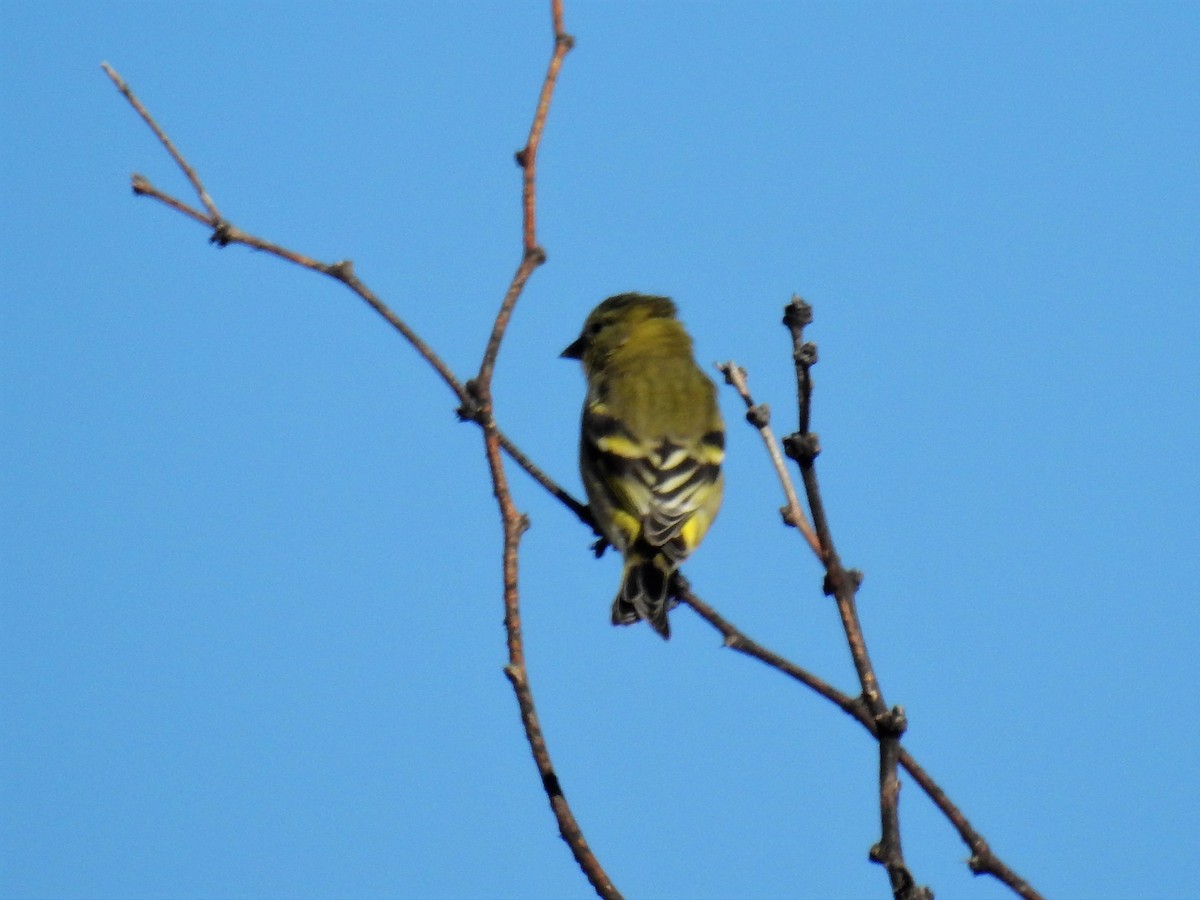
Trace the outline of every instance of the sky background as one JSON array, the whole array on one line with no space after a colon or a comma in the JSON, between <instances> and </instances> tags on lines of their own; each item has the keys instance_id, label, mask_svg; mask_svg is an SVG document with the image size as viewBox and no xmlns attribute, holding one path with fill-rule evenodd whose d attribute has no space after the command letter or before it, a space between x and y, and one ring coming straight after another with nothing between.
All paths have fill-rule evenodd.
<instances>
[{"instance_id":1,"label":"sky background","mask_svg":"<svg viewBox=\"0 0 1200 900\"><path fill-rule=\"evenodd\" d=\"M243 248L215 249L200 226L128 190L131 171L191 200L185 180L98 68L109 60L160 119L234 225L326 260L353 258L358 274L466 377L473 371L520 251L519 172L515 165L551 48L548 4L8 4L0 8L0 193L6 226L0 256L0 895L7 897L589 897L590 890L555 831L505 678L497 516L475 427L455 422L453 396L390 328L340 285ZM790 350L779 312L794 291L813 302L819 472L841 556L866 574L860 610L886 698L909 712L908 746L1009 864L1050 897L1198 897L1194 804L1200 785L1196 518L1200 308L1200 4L631 4L566 0L567 26L578 41L565 63L540 156L539 237L549 254L518 306L496 373L497 417L515 441L575 494L579 367L557 357L599 299L628 289L674 296L704 362L736 359L783 434L796 426ZM887 897L885 874L865 858L878 833L875 746L854 722L778 673L721 648L717 634L685 608L673 613L673 640L607 624L620 562L590 557L591 534L525 476L513 472L516 503L531 516L521 568L529 672L550 751L578 821L620 890L630 897ZM730 434L725 509L686 571L698 593L752 636L850 692L854 673L816 561L778 516L779 487L735 394L721 388ZM914 784L902 793L903 844L915 876L945 898L1009 897L1000 884L968 874L965 847Z\"/></svg>"}]
</instances>

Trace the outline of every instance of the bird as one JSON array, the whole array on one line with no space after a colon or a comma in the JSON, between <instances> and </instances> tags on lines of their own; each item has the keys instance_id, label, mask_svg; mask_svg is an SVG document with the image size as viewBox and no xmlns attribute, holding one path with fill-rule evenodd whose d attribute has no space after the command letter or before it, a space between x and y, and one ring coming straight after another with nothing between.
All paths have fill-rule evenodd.
<instances>
[{"instance_id":1,"label":"bird","mask_svg":"<svg viewBox=\"0 0 1200 900\"><path fill-rule=\"evenodd\" d=\"M721 466L725 451L725 435L714 383L695 363L692 340L677 316L677 309L671 298L626 292L604 299L587 317L580 335L560 356L581 361L587 385L581 420L580 469L594 522L604 539L623 554L624 563L620 586L612 605L612 624L629 625L644 619L664 640L670 637L668 614L672 578L679 565L695 550L712 524L722 502L724 482Z\"/></svg>"}]
</instances>

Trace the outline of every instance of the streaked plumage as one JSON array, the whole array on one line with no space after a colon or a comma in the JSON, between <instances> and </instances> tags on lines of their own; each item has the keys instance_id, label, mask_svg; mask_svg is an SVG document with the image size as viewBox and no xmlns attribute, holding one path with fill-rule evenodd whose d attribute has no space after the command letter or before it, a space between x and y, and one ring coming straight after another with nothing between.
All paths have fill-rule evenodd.
<instances>
[{"instance_id":1,"label":"streaked plumage","mask_svg":"<svg viewBox=\"0 0 1200 900\"><path fill-rule=\"evenodd\" d=\"M694 362L691 339L676 317L676 308L669 298L624 293L605 300L587 317L582 334L561 355L582 360L588 387L583 409L580 454L581 472L594 518L608 541L625 555L622 582L611 609L613 624L630 624L645 618L662 637L668 638L669 581L676 568L700 543L720 507L723 485L724 427L717 405L715 385Z\"/></svg>"}]
</instances>

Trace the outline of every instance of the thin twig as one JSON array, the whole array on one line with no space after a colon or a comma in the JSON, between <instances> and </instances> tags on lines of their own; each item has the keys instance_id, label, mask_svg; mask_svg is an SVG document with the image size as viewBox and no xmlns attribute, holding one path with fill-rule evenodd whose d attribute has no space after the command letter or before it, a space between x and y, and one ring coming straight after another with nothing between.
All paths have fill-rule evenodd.
<instances>
[{"instance_id":1,"label":"thin twig","mask_svg":"<svg viewBox=\"0 0 1200 900\"><path fill-rule=\"evenodd\" d=\"M776 669L808 687L837 706L874 734L875 725L861 698L853 698L831 685L827 682L753 640L731 623L693 592L688 581L679 573L675 573L674 592L678 600L691 608L723 636L725 646Z\"/></svg>"},{"instance_id":2,"label":"thin twig","mask_svg":"<svg viewBox=\"0 0 1200 900\"><path fill-rule=\"evenodd\" d=\"M197 175L152 116L116 71L105 62L102 68L191 181L209 211L207 215L159 189L142 175L134 174L130 181L135 195L150 197L187 216L214 229L209 241L223 247L234 244L244 245L330 277L342 283L369 305L409 342L422 358L428 362L462 403L469 403L471 398L464 385L430 346L355 275L351 261L327 263L251 234L222 219L213 202L204 189Z\"/></svg>"},{"instance_id":3,"label":"thin twig","mask_svg":"<svg viewBox=\"0 0 1200 900\"><path fill-rule=\"evenodd\" d=\"M531 253L538 249L536 237L536 159L559 72L565 56L574 46L574 38L564 30L562 0L551 0L552 23L555 48L538 100L526 145L515 157L523 170L522 192L523 226L522 236L525 253Z\"/></svg>"},{"instance_id":4,"label":"thin twig","mask_svg":"<svg viewBox=\"0 0 1200 900\"><path fill-rule=\"evenodd\" d=\"M101 67L119 90L152 130L160 142L172 157L192 185L198 196L213 222L219 222L222 218L215 204L208 194L195 171L184 158L120 76L105 61Z\"/></svg>"},{"instance_id":5,"label":"thin twig","mask_svg":"<svg viewBox=\"0 0 1200 900\"><path fill-rule=\"evenodd\" d=\"M723 374L727 383L734 387L747 407L746 420L759 431L784 492L786 504L781 510L784 523L798 529L818 558L823 560L823 552L818 539L804 513L775 436L770 426L770 408L765 404L756 404L749 392L746 370L731 361L715 366Z\"/></svg>"},{"instance_id":6,"label":"thin twig","mask_svg":"<svg viewBox=\"0 0 1200 900\"><path fill-rule=\"evenodd\" d=\"M173 209L211 228L214 222L211 216L194 208L174 197L161 191L153 185L142 175L135 173L131 176L131 183L134 194L140 196L148 196L161 202Z\"/></svg>"},{"instance_id":7,"label":"thin twig","mask_svg":"<svg viewBox=\"0 0 1200 900\"><path fill-rule=\"evenodd\" d=\"M587 505L579 501L559 485L526 456L507 436L500 432L500 442L502 449L544 489L575 514L579 520L599 534Z\"/></svg>"},{"instance_id":8,"label":"thin twig","mask_svg":"<svg viewBox=\"0 0 1200 900\"><path fill-rule=\"evenodd\" d=\"M868 651L856 604L857 590L862 578L861 573L846 569L838 556L822 500L815 467L819 446L817 436L810 431L812 386L811 369L817 358L815 345L804 341L804 329L812 320L812 308L797 296L785 307L783 321L792 338L799 410L799 431L784 439L784 448L799 465L807 499L826 570L825 593L834 597L862 691L862 698L874 721L880 756L879 783L881 834L879 842L871 848L870 858L883 866L887 872L895 900L914 900L933 896L928 889L917 885L903 857L899 819L899 785L897 770L901 738L907 725L903 709L899 706L889 709L883 697Z\"/></svg>"},{"instance_id":9,"label":"thin twig","mask_svg":"<svg viewBox=\"0 0 1200 900\"><path fill-rule=\"evenodd\" d=\"M463 406L468 409L475 401L465 385L431 347L412 328L353 273L352 264L347 261L328 263L256 236L222 220L215 222L212 216L159 189L144 176L136 173L130 177L134 194L154 199L188 218L215 230L210 240L222 246L239 244L335 279L355 293L397 331L438 374ZM564 490L524 454L509 437L500 431L500 443L505 452L536 481L571 510L584 524L593 527L587 507ZM129 87L111 67L105 64L104 70L176 159L181 160L188 171L194 172Z\"/></svg>"},{"instance_id":10,"label":"thin twig","mask_svg":"<svg viewBox=\"0 0 1200 900\"><path fill-rule=\"evenodd\" d=\"M722 635L724 645L786 675L809 688L836 706L860 724L873 737L878 739L878 727L862 697L852 697L754 640L696 595L682 575L677 573L675 584L677 598ZM974 828L941 787L903 746L898 749L898 762L956 829L971 853L968 863L974 874L990 874L1026 900L1042 900L1041 895L991 851L986 841Z\"/></svg>"},{"instance_id":11,"label":"thin twig","mask_svg":"<svg viewBox=\"0 0 1200 900\"><path fill-rule=\"evenodd\" d=\"M554 49L540 93L526 145L514 155L518 164L522 168L523 252L522 261L498 312L475 381L489 386L502 339L525 282L533 270L546 261L545 251L538 245L536 237L536 163L545 124L560 69L564 58L574 45L574 38L564 30L562 0L550 0L554 35Z\"/></svg>"},{"instance_id":12,"label":"thin twig","mask_svg":"<svg viewBox=\"0 0 1200 900\"><path fill-rule=\"evenodd\" d=\"M500 452L498 433L490 419L483 425L485 450L502 519L504 535L503 558L503 588L506 632L509 661L504 670L513 688L528 743L561 835L599 897L609 900L620 900L621 895L593 853L566 799L552 762L536 710L525 661L519 601L518 570L518 554L520 537L528 527L528 519L517 511L509 489Z\"/></svg>"},{"instance_id":13,"label":"thin twig","mask_svg":"<svg viewBox=\"0 0 1200 900\"><path fill-rule=\"evenodd\" d=\"M499 310L476 377L466 385L474 401L471 413L483 430L485 452L502 521L503 535L503 590L506 635L509 661L504 670L513 688L529 746L561 834L586 877L600 897L618 900L621 896L591 850L565 798L541 730L526 667L521 622L518 573L520 537L528 527L528 518L518 512L511 494L501 454L502 439L495 423L491 383L496 358L515 306L532 272L545 261L545 252L537 246L534 225L535 199L535 159L562 59L573 43L564 30L561 0L552 0L551 8L555 39L554 49L541 91L528 142L517 158L523 169L524 252ZM526 469L545 486L549 479L538 478L532 469Z\"/></svg>"},{"instance_id":14,"label":"thin twig","mask_svg":"<svg viewBox=\"0 0 1200 900\"><path fill-rule=\"evenodd\" d=\"M997 879L1026 900L1043 900L1042 895L994 854L987 842L971 825L967 818L948 797L943 790L903 746L899 748L899 763L912 777L959 833L960 837L972 852L967 864L975 875L987 874Z\"/></svg>"}]
</instances>

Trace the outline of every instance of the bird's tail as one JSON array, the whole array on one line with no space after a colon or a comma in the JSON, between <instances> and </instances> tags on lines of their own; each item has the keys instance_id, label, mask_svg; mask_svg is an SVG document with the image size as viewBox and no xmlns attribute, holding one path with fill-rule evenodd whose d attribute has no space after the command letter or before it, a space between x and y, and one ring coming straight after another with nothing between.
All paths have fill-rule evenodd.
<instances>
[{"instance_id":1,"label":"bird's tail","mask_svg":"<svg viewBox=\"0 0 1200 900\"><path fill-rule=\"evenodd\" d=\"M632 547L626 557L622 581L612 607L612 621L614 625L628 625L644 619L664 640L671 636L668 619L669 587L674 565L660 553L642 553Z\"/></svg>"}]
</instances>

